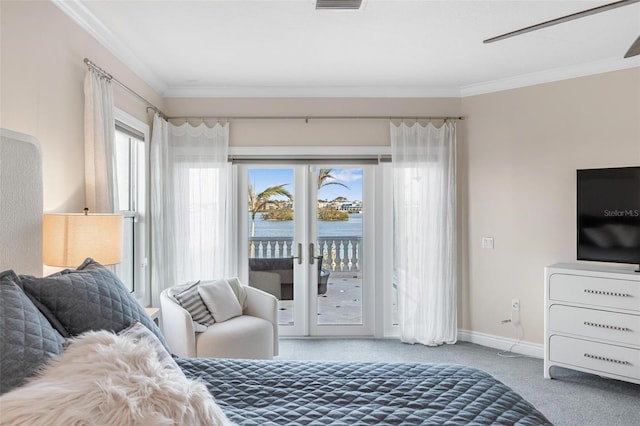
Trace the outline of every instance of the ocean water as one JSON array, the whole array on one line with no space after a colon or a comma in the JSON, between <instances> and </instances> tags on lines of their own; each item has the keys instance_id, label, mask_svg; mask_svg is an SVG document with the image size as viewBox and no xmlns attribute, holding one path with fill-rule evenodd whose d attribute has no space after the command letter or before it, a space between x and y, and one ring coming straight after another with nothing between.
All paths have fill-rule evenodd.
<instances>
[{"instance_id":1,"label":"ocean water","mask_svg":"<svg viewBox=\"0 0 640 426\"><path fill-rule=\"evenodd\" d=\"M349 215L349 221L318 221L318 236L322 238L325 237L362 237L362 213ZM255 227L255 238L269 238L273 237L282 238L293 238L293 233L294 221L268 221L262 219L262 214L260 213L256 216ZM249 214L248 230L251 226L251 218Z\"/></svg>"}]
</instances>

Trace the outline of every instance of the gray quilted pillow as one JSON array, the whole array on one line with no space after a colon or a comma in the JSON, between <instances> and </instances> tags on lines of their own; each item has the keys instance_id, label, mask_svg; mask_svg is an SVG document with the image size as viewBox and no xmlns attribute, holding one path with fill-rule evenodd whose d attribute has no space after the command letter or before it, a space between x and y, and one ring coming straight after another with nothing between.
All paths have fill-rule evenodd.
<instances>
[{"instance_id":1,"label":"gray quilted pillow","mask_svg":"<svg viewBox=\"0 0 640 426\"><path fill-rule=\"evenodd\" d=\"M109 330L118 332L126 328L137 320L154 333L168 350L168 346L160 330L116 275L92 259L88 259L75 270L67 270L42 278L27 276L20 276L24 289L44 306L43 313L48 317L55 317L72 337L90 330Z\"/></svg>"},{"instance_id":2,"label":"gray quilted pillow","mask_svg":"<svg viewBox=\"0 0 640 426\"><path fill-rule=\"evenodd\" d=\"M25 379L33 375L51 356L60 354L62 350L63 337L57 332L19 286L20 280L13 271L0 272L0 338L2 343L0 347L0 395L24 383Z\"/></svg>"}]
</instances>

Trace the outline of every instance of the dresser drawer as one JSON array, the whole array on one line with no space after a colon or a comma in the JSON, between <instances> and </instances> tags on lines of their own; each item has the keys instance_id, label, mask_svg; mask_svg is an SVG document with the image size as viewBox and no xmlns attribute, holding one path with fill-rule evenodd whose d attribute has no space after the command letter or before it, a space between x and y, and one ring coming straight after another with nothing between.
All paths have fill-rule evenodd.
<instances>
[{"instance_id":1,"label":"dresser drawer","mask_svg":"<svg viewBox=\"0 0 640 426\"><path fill-rule=\"evenodd\" d=\"M618 346L599 343L578 339L555 335L550 337L549 346L549 357L551 361L579 367L599 372L608 373L640 380L640 350Z\"/></svg>"},{"instance_id":2,"label":"dresser drawer","mask_svg":"<svg viewBox=\"0 0 640 426\"><path fill-rule=\"evenodd\" d=\"M563 273L554 273L549 278L549 298L552 300L564 301L605 307L640 311L640 282L627 280L565 274Z\"/></svg>"},{"instance_id":3,"label":"dresser drawer","mask_svg":"<svg viewBox=\"0 0 640 426\"><path fill-rule=\"evenodd\" d=\"M593 309L580 308L569 306L555 304L550 307L549 314L549 329L556 332L573 334L595 339L607 340L607 341L640 346L640 315L624 314Z\"/></svg>"}]
</instances>

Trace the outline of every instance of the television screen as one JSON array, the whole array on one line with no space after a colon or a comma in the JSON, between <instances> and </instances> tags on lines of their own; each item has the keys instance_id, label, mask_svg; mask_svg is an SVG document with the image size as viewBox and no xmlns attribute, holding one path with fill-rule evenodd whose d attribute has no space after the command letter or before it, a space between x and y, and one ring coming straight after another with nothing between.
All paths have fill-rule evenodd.
<instances>
[{"instance_id":1,"label":"television screen","mask_svg":"<svg viewBox=\"0 0 640 426\"><path fill-rule=\"evenodd\" d=\"M582 260L640 264L640 167L577 170L577 259Z\"/></svg>"}]
</instances>

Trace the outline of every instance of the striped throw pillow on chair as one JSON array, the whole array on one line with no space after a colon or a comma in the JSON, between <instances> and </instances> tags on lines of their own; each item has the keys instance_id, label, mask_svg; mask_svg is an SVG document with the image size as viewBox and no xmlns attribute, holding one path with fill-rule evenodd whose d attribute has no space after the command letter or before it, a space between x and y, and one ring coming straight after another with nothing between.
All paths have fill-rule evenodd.
<instances>
[{"instance_id":1,"label":"striped throw pillow on chair","mask_svg":"<svg viewBox=\"0 0 640 426\"><path fill-rule=\"evenodd\" d=\"M216 322L204 303L198 291L199 281L194 284L183 291L173 296L183 308L189 312L194 322L195 322L204 326L210 326Z\"/></svg>"}]
</instances>

